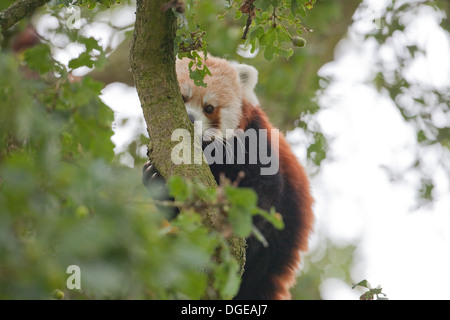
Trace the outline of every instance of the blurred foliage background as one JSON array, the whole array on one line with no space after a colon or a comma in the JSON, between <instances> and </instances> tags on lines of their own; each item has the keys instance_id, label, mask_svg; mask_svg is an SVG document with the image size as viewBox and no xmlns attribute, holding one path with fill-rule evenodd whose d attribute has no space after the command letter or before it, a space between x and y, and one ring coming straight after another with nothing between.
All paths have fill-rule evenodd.
<instances>
[{"instance_id":1,"label":"blurred foliage background","mask_svg":"<svg viewBox=\"0 0 450 320\"><path fill-rule=\"evenodd\" d=\"M222 270L209 256L221 245L218 236L203 228L195 214L179 218L168 224L161 212L148 201L157 191L149 193L141 184L140 169L146 157L140 151L148 139L139 132L126 150L114 155L112 141L114 114L99 98L102 89L108 84L119 82L132 86L133 82L128 62L129 42L133 27L134 4L131 0L109 6L90 2L82 7L74 28L69 28L67 23L76 12L65 7L73 1L54 1L52 6L41 8L9 30L3 32L0 58L0 299L50 299L55 289L63 290L66 298L96 299L101 298L166 299L203 297L208 279L207 272L199 273L200 269L213 270L226 284L231 269ZM295 49L291 58L276 57L268 63L258 46L252 55L241 39L246 19L231 8L227 15L224 0L187 2L186 12L206 33L203 40L211 54L250 64L257 68L260 74L257 92L263 107L274 124L284 131L301 128L305 136L309 172L314 175L327 155L327 139L314 116L322 107L318 98L333 79L319 77L318 70L333 59L336 45L345 38L357 11L366 8L359 0L318 0L302 20L307 46ZM386 66L381 59L374 62L373 85L381 92L387 92L404 118L417 132L417 159L411 168L422 175L421 199L426 202L433 201L433 178L421 165L422 148L435 147L442 151L442 166L449 172L448 152L450 135L448 125L432 120L437 111L447 116L450 103L449 88L426 86L406 76L406 69L425 49L413 41L399 41L395 66ZM325 278L339 278L350 285L362 279L352 279L350 274L355 246L339 246L330 241L326 234L318 234L314 251L304 258L303 272L292 291L294 299L321 299L320 284ZM384 27L371 29L362 37L376 40L379 50L403 34L407 26L404 16L414 14L424 7L442 14L441 27L448 32L449 1L392 1L377 22ZM82 269L82 291L66 289L66 267L76 264ZM134 168L125 167L118 159L125 154L133 158ZM14 0L0 2L0 10L7 8ZM125 125L125 119L114 126Z\"/></svg>"}]
</instances>

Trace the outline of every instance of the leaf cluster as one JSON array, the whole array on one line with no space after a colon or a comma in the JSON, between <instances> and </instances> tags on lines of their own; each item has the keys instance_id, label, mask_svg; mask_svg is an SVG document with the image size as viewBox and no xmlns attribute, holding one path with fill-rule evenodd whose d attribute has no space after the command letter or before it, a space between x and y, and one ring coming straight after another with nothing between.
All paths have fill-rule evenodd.
<instances>
[{"instance_id":1,"label":"leaf cluster","mask_svg":"<svg viewBox=\"0 0 450 320\"><path fill-rule=\"evenodd\" d=\"M315 1L281 0L247 1L240 5L238 1L228 1L229 8L227 12L234 8L240 7L236 12L235 18L240 19L243 13L248 15L246 29L242 38L246 40L243 47L250 48L250 52L253 53L261 47L264 47L264 56L266 60L271 60L275 57L280 56L287 58L291 57L294 51L292 47L304 47L306 44L306 40L299 36L304 32L310 31L302 25L302 19L306 14L306 10L312 9ZM223 19L223 16L218 17Z\"/></svg>"},{"instance_id":2,"label":"leaf cluster","mask_svg":"<svg viewBox=\"0 0 450 320\"><path fill-rule=\"evenodd\" d=\"M359 286L367 289L369 290L365 292L360 296L360 300L374 300L376 297L376 300L388 300L386 294L382 292L382 288L379 286L376 288L372 288L367 280L363 280L352 286L352 290ZM381 298L380 294L381 295L383 296Z\"/></svg>"},{"instance_id":3,"label":"leaf cluster","mask_svg":"<svg viewBox=\"0 0 450 320\"><path fill-rule=\"evenodd\" d=\"M81 81L73 81L65 67L53 59L48 44L43 44L26 51L21 61L7 53L0 53L0 98L3 102L0 111L0 251L0 299L48 299L52 298L81 299L127 298L134 299L197 299L205 296L211 276L214 275L217 298L232 298L239 286L239 267L230 254L227 243L221 234L212 232L201 223L199 215L195 213L184 215L168 223L158 208L148 201L149 194L140 183L140 172L116 163L111 140L113 113L99 98L103 85L85 76ZM68 276L66 270L69 265L79 265L81 272L81 291L68 290L65 282ZM72 68L97 62L89 54L89 59L76 58L71 62ZM87 51L101 50L96 40L83 38ZM220 261L211 259L220 249Z\"/></svg>"},{"instance_id":4,"label":"leaf cluster","mask_svg":"<svg viewBox=\"0 0 450 320\"><path fill-rule=\"evenodd\" d=\"M236 11L235 19L240 19L244 13L248 15L247 24L243 38L245 39L244 48L250 48L250 52L253 53L261 46L265 47L264 56L267 60L272 60L275 56L280 56L288 58L292 56L294 51L292 47L304 47L306 44L306 40L298 35L310 30L302 26L300 17L305 15L307 9L312 9L315 0L284 0L252 1L240 1L228 0L226 6L226 11L223 15L219 15L217 19L222 20L226 14L232 10ZM194 60L196 68L190 70L190 76L198 86L207 86L203 81L204 77L209 74L209 71L195 55L191 52L195 50L203 51L206 57L207 46L204 41L205 31L201 30L200 26L196 21L195 14L187 14L173 10L179 21L179 26L177 36L175 40L175 52L184 57L188 57ZM196 6L196 2L190 0L188 7ZM251 30L248 37L246 36L250 28Z\"/></svg>"},{"instance_id":5,"label":"leaf cluster","mask_svg":"<svg viewBox=\"0 0 450 320\"><path fill-rule=\"evenodd\" d=\"M233 183L223 177L222 178L218 188L208 188L196 182L178 177L172 177L168 183L170 194L175 200L175 202L165 202L166 205L180 207L183 211L187 211L191 210L196 211L203 206L214 207L219 214L227 218L228 226L222 230L223 234L227 237L232 233L236 234L242 237L248 237L253 234L256 237L265 245L267 245L267 241L259 230L252 223L253 216L260 215L278 229L284 228L283 220L280 214L273 208L268 212L258 207L258 197L254 190L249 188L241 188L237 187L239 179Z\"/></svg>"}]
</instances>

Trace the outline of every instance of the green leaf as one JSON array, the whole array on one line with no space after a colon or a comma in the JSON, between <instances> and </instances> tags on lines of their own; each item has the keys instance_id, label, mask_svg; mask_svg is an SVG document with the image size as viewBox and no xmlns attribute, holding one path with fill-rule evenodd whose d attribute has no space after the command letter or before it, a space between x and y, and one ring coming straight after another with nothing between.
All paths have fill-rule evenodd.
<instances>
[{"instance_id":1,"label":"green leaf","mask_svg":"<svg viewBox=\"0 0 450 320\"><path fill-rule=\"evenodd\" d=\"M207 85L204 81L205 74L207 74L201 69L197 68L193 70L191 68L190 73L190 80L191 78L194 82L194 83L196 86L207 87Z\"/></svg>"},{"instance_id":2,"label":"green leaf","mask_svg":"<svg viewBox=\"0 0 450 320\"><path fill-rule=\"evenodd\" d=\"M75 69L84 66L91 68L96 67L100 68L107 64L107 60L106 55L96 39L92 37L89 38L79 37L78 42L85 45L86 50L77 57L69 61L68 68Z\"/></svg>"},{"instance_id":3,"label":"green leaf","mask_svg":"<svg viewBox=\"0 0 450 320\"><path fill-rule=\"evenodd\" d=\"M284 223L281 214L277 213L274 207L272 207L270 212L268 212L259 208L256 209L258 210L255 210L254 214L258 214L260 215L269 222L276 228L280 230L284 228Z\"/></svg>"},{"instance_id":4,"label":"green leaf","mask_svg":"<svg viewBox=\"0 0 450 320\"><path fill-rule=\"evenodd\" d=\"M225 193L228 201L229 201L231 206L228 212L229 220L234 232L239 235L243 237L249 236L252 231L252 213L257 207L257 196L254 190L250 189L242 188L238 188L227 186L225 189Z\"/></svg>"},{"instance_id":5,"label":"green leaf","mask_svg":"<svg viewBox=\"0 0 450 320\"><path fill-rule=\"evenodd\" d=\"M276 7L280 4L280 0L257 0L259 1L255 1L255 6L263 11L267 11L272 5L272 7Z\"/></svg>"},{"instance_id":6,"label":"green leaf","mask_svg":"<svg viewBox=\"0 0 450 320\"><path fill-rule=\"evenodd\" d=\"M270 27L268 31L260 38L260 44L265 46L264 55L265 59L269 61L273 59L274 55L278 53L279 51L278 45L274 44L277 40L277 33L275 28Z\"/></svg>"},{"instance_id":7,"label":"green leaf","mask_svg":"<svg viewBox=\"0 0 450 320\"><path fill-rule=\"evenodd\" d=\"M102 48L98 43L98 41L94 38L92 37L86 38L83 37L79 39L79 42L85 44L86 48L87 51L91 51L94 49L96 49L100 51L102 50Z\"/></svg>"},{"instance_id":8,"label":"green leaf","mask_svg":"<svg viewBox=\"0 0 450 320\"><path fill-rule=\"evenodd\" d=\"M294 52L295 51L291 48L285 50L281 50L280 52L280 55L286 58L288 58L292 56Z\"/></svg>"},{"instance_id":9,"label":"green leaf","mask_svg":"<svg viewBox=\"0 0 450 320\"><path fill-rule=\"evenodd\" d=\"M417 133L417 140L419 143L423 143L427 141L428 139L424 131L423 130L419 130Z\"/></svg>"},{"instance_id":10,"label":"green leaf","mask_svg":"<svg viewBox=\"0 0 450 320\"><path fill-rule=\"evenodd\" d=\"M254 190L247 188L239 188L228 186L225 189L226 196L232 205L237 206L251 210L257 206L257 196Z\"/></svg>"},{"instance_id":11,"label":"green leaf","mask_svg":"<svg viewBox=\"0 0 450 320\"><path fill-rule=\"evenodd\" d=\"M421 181L421 188L419 191L422 198L422 199L430 201L434 199L433 194L434 187L433 180L426 178L422 178Z\"/></svg>"},{"instance_id":12,"label":"green leaf","mask_svg":"<svg viewBox=\"0 0 450 320\"><path fill-rule=\"evenodd\" d=\"M227 261L227 263L221 263L216 266L214 270L214 287L220 292L221 296L225 299L231 299L238 292L241 281L241 279L239 276L239 265L231 255L227 247L223 247L221 250L221 257L222 261Z\"/></svg>"},{"instance_id":13,"label":"green leaf","mask_svg":"<svg viewBox=\"0 0 450 320\"><path fill-rule=\"evenodd\" d=\"M174 176L170 178L168 182L169 194L173 197L178 201L185 201L191 198L192 192L192 184L182 178L178 176Z\"/></svg>"},{"instance_id":14,"label":"green leaf","mask_svg":"<svg viewBox=\"0 0 450 320\"><path fill-rule=\"evenodd\" d=\"M260 24L259 26L255 28L250 32L250 36L251 38L255 38L260 39L265 33L264 29Z\"/></svg>"},{"instance_id":15,"label":"green leaf","mask_svg":"<svg viewBox=\"0 0 450 320\"><path fill-rule=\"evenodd\" d=\"M306 11L304 6L300 6L299 10L298 11L301 17L305 17L306 15Z\"/></svg>"},{"instance_id":16,"label":"green leaf","mask_svg":"<svg viewBox=\"0 0 450 320\"><path fill-rule=\"evenodd\" d=\"M264 55L265 59L269 61L273 59L274 55L276 55L279 51L279 49L274 45L269 45L268 47L267 45L264 51Z\"/></svg>"},{"instance_id":17,"label":"green leaf","mask_svg":"<svg viewBox=\"0 0 450 320\"><path fill-rule=\"evenodd\" d=\"M54 69L55 63L53 59L51 54L50 47L46 44L40 44L25 51L25 55L24 56L25 60L30 68L40 73L40 74L44 74L49 72Z\"/></svg>"},{"instance_id":18,"label":"green leaf","mask_svg":"<svg viewBox=\"0 0 450 320\"><path fill-rule=\"evenodd\" d=\"M280 25L276 27L277 35L277 40L280 42L291 42L291 37L286 29Z\"/></svg>"},{"instance_id":19,"label":"green leaf","mask_svg":"<svg viewBox=\"0 0 450 320\"><path fill-rule=\"evenodd\" d=\"M74 69L84 66L91 68L94 66L94 62L91 58L90 54L86 51L77 56L79 57L77 58L75 58L69 61L69 65L68 63L69 68Z\"/></svg>"},{"instance_id":20,"label":"green leaf","mask_svg":"<svg viewBox=\"0 0 450 320\"><path fill-rule=\"evenodd\" d=\"M276 42L276 37L275 28L270 27L269 30L262 35L259 40L260 40L260 44L265 46L272 45L275 40Z\"/></svg>"},{"instance_id":21,"label":"green leaf","mask_svg":"<svg viewBox=\"0 0 450 320\"><path fill-rule=\"evenodd\" d=\"M367 280L363 280L359 282L358 283L353 285L352 288L353 290L356 286L360 286L365 288L370 289L370 286Z\"/></svg>"},{"instance_id":22,"label":"green leaf","mask_svg":"<svg viewBox=\"0 0 450 320\"><path fill-rule=\"evenodd\" d=\"M253 226L252 230L252 234L254 235L256 239L262 243L264 247L268 247L269 244L268 243L264 236L256 227L257 226Z\"/></svg>"},{"instance_id":23,"label":"green leaf","mask_svg":"<svg viewBox=\"0 0 450 320\"><path fill-rule=\"evenodd\" d=\"M211 73L207 66L204 64L203 59L196 51L191 51L193 52L188 52L183 54L179 54L180 57L186 57L190 59L193 59L189 62L189 66L190 78L195 82L193 83L197 86L205 87L207 86L205 82L204 81L205 76L210 75L211 75Z\"/></svg>"},{"instance_id":24,"label":"green leaf","mask_svg":"<svg viewBox=\"0 0 450 320\"><path fill-rule=\"evenodd\" d=\"M239 207L231 207L228 213L228 217L234 233L242 237L247 237L251 234L253 226L252 223L252 217L249 211L245 210L245 208Z\"/></svg>"}]
</instances>

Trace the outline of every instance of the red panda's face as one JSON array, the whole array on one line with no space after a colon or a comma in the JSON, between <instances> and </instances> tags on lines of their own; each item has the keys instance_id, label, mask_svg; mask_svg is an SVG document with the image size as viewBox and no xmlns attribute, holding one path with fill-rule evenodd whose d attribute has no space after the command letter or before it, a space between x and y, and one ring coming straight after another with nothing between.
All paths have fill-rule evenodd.
<instances>
[{"instance_id":1,"label":"red panda's face","mask_svg":"<svg viewBox=\"0 0 450 320\"><path fill-rule=\"evenodd\" d=\"M221 133L222 137L227 138L231 137L234 130L238 128L242 117L242 105L245 100L257 107L258 102L253 90L257 80L257 71L252 67L243 64L231 63L226 60L213 57L208 54L208 59L204 62L210 71L212 76L207 75L204 80L208 87L200 87L195 85L192 79L189 78L189 64L190 60L186 58L177 60L176 66L176 70L180 88L189 117L192 122L197 121L202 121L202 133L209 132L216 136ZM207 130L212 128L217 130Z\"/></svg>"}]
</instances>

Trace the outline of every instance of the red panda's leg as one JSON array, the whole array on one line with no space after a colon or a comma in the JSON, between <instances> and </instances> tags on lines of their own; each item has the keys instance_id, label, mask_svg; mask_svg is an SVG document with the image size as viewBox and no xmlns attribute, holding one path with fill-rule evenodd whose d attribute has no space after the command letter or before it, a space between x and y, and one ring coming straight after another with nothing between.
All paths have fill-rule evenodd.
<instances>
[{"instance_id":1,"label":"red panda's leg","mask_svg":"<svg viewBox=\"0 0 450 320\"><path fill-rule=\"evenodd\" d=\"M269 243L269 247L265 247L257 240L253 237L247 238L247 259L240 289L235 299L240 300L248 299L255 300L261 300L290 299L290 294L289 289L295 283L296 273L300 258L300 255L296 243L289 236L292 230L288 228L287 232L272 229L271 231L265 230L265 237Z\"/></svg>"}]
</instances>

